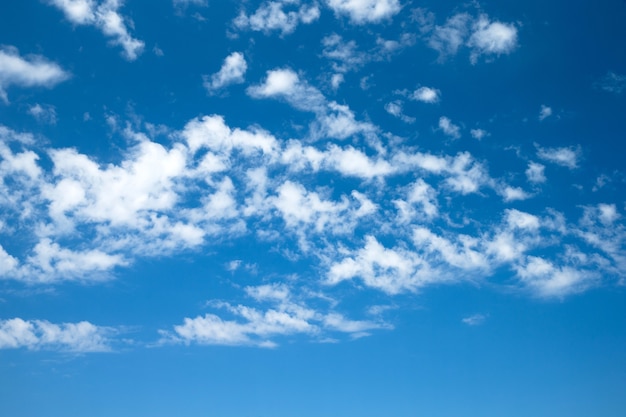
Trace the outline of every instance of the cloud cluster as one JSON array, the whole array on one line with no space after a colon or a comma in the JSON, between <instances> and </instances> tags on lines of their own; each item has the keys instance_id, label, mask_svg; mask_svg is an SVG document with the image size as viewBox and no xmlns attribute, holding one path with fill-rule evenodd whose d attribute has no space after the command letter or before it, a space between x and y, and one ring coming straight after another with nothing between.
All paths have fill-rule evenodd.
<instances>
[{"instance_id":1,"label":"cloud cluster","mask_svg":"<svg viewBox=\"0 0 626 417\"><path fill-rule=\"evenodd\" d=\"M338 15L344 15L349 17L350 21L356 24L377 23L389 19L400 11L402 7L399 0L326 0L326 4Z\"/></svg>"},{"instance_id":2,"label":"cloud cluster","mask_svg":"<svg viewBox=\"0 0 626 417\"><path fill-rule=\"evenodd\" d=\"M0 320L0 349L10 349L25 348L31 350L57 350L77 353L98 352L106 352L111 350L109 336L115 331L110 328L99 327L85 321L74 323L68 323L56 324L40 320L24 320L19 318Z\"/></svg>"},{"instance_id":3,"label":"cloud cluster","mask_svg":"<svg viewBox=\"0 0 626 417\"><path fill-rule=\"evenodd\" d=\"M274 31L279 31L283 36L294 32L299 24L309 24L317 20L320 15L320 9L316 2L302 5L300 0L275 0L263 2L255 12L249 15L243 10L233 22L236 28L240 30L248 30L259 31L267 33Z\"/></svg>"},{"instance_id":4,"label":"cloud cluster","mask_svg":"<svg viewBox=\"0 0 626 417\"><path fill-rule=\"evenodd\" d=\"M111 39L111 43L122 47L124 57L131 61L135 60L143 51L145 45L143 41L135 38L129 33L128 26L128 20L119 13L119 9L123 6L124 0L46 0L49 4L56 7L61 10L69 21L77 25L89 25L98 28L103 34Z\"/></svg>"},{"instance_id":5,"label":"cloud cluster","mask_svg":"<svg viewBox=\"0 0 626 417\"><path fill-rule=\"evenodd\" d=\"M500 55L511 53L518 45L518 31L515 24L491 20L485 13L475 17L465 12L458 13L449 17L443 25L436 25L434 14L423 9L417 9L416 18L421 33L429 47L437 51L442 59L455 55L463 47L467 47L470 52L470 62L475 65L482 56L489 60Z\"/></svg>"}]
</instances>

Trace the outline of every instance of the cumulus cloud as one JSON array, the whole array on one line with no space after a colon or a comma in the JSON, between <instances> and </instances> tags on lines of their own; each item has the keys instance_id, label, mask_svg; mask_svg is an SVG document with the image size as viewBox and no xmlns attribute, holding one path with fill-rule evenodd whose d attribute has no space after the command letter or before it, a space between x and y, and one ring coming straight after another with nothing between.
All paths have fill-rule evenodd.
<instances>
[{"instance_id":1,"label":"cumulus cloud","mask_svg":"<svg viewBox=\"0 0 626 417\"><path fill-rule=\"evenodd\" d=\"M267 284L254 287L245 287L248 296L261 304L257 307L242 305L233 305L221 302L213 303L218 307L227 311L236 318L232 320L225 320L218 315L210 313L192 318L185 318L183 324L174 326L173 332L162 330L161 343L176 343L210 345L249 345L274 349L277 345L276 339L290 336L303 335L313 339L321 339L329 334L343 333L353 338L368 336L372 330L391 329L390 325L381 320L376 321L366 320L353 320L336 311L320 311L307 305L306 300L294 295L289 287L283 284Z\"/></svg>"},{"instance_id":2,"label":"cumulus cloud","mask_svg":"<svg viewBox=\"0 0 626 417\"><path fill-rule=\"evenodd\" d=\"M326 0L326 4L338 15L345 15L349 17L351 22L356 24L377 23L389 19L400 11L402 7L399 0Z\"/></svg>"},{"instance_id":3,"label":"cumulus cloud","mask_svg":"<svg viewBox=\"0 0 626 417\"><path fill-rule=\"evenodd\" d=\"M209 77L205 75L203 86L211 93L231 84L239 84L244 82L244 76L247 70L247 63L242 53L238 52L234 52L226 57L220 70Z\"/></svg>"},{"instance_id":4,"label":"cumulus cloud","mask_svg":"<svg viewBox=\"0 0 626 417\"><path fill-rule=\"evenodd\" d=\"M49 4L56 7L61 10L69 21L77 25L88 25L96 27L106 36L110 38L112 44L121 46L123 50L123 56L130 61L135 60L143 51L145 45L144 42L133 37L129 32L128 28L129 24L127 19L119 13L119 9L124 5L124 0L46 0Z\"/></svg>"},{"instance_id":5,"label":"cumulus cloud","mask_svg":"<svg viewBox=\"0 0 626 417\"><path fill-rule=\"evenodd\" d=\"M242 11L233 22L234 26L241 30L246 30L261 31L267 33L274 31L280 31L282 35L290 34L296 29L299 24L309 24L317 20L321 14L318 6L315 2L308 4L301 5L300 0L277 0L264 2L253 14L249 15Z\"/></svg>"},{"instance_id":6,"label":"cumulus cloud","mask_svg":"<svg viewBox=\"0 0 626 417\"><path fill-rule=\"evenodd\" d=\"M529 182L534 183L542 183L546 181L546 178L544 173L545 169L544 165L534 162L529 162L528 167L525 172L527 178Z\"/></svg>"},{"instance_id":7,"label":"cumulus cloud","mask_svg":"<svg viewBox=\"0 0 626 417\"><path fill-rule=\"evenodd\" d=\"M476 63L481 54L486 56L508 54L514 50L517 46L517 29L514 24L509 24L496 21L492 23L486 15L482 15L473 23L472 33L467 42L468 46L472 49L470 59L472 63Z\"/></svg>"},{"instance_id":8,"label":"cumulus cloud","mask_svg":"<svg viewBox=\"0 0 626 417\"><path fill-rule=\"evenodd\" d=\"M461 138L460 127L452 122L448 117L444 116L440 117L438 126L441 131L446 135L451 137L455 139Z\"/></svg>"},{"instance_id":9,"label":"cumulus cloud","mask_svg":"<svg viewBox=\"0 0 626 417\"><path fill-rule=\"evenodd\" d=\"M470 132L471 136L475 139L480 140L485 137L488 136L489 136L489 132L485 131L487 130L476 128L478 129L471 129Z\"/></svg>"},{"instance_id":10,"label":"cumulus cloud","mask_svg":"<svg viewBox=\"0 0 626 417\"><path fill-rule=\"evenodd\" d=\"M538 117L540 122L544 120L552 115L552 108L548 106L544 105L541 105L541 107L540 112Z\"/></svg>"},{"instance_id":11,"label":"cumulus cloud","mask_svg":"<svg viewBox=\"0 0 626 417\"><path fill-rule=\"evenodd\" d=\"M333 101L328 101L318 89L310 85L295 72L287 67L283 69L276 69L268 71L265 80L260 84L251 86L246 90L252 98L271 98L284 100L296 109L315 113L317 119L311 126L311 133L315 138L328 137L343 139L359 134L374 134L378 129L370 123L357 121L355 116L348 106L339 104Z\"/></svg>"},{"instance_id":12,"label":"cumulus cloud","mask_svg":"<svg viewBox=\"0 0 626 417\"><path fill-rule=\"evenodd\" d=\"M61 68L58 64L54 63L39 55L33 55L22 57L17 49L10 47L0 47L0 98L6 103L8 103L8 97L6 89L13 86L24 87L52 87L69 78L70 74Z\"/></svg>"},{"instance_id":13,"label":"cumulus cloud","mask_svg":"<svg viewBox=\"0 0 626 417\"><path fill-rule=\"evenodd\" d=\"M403 111L402 101L396 100L385 105L385 110L390 114L406 123L412 124L417 120L413 117L405 115Z\"/></svg>"},{"instance_id":14,"label":"cumulus cloud","mask_svg":"<svg viewBox=\"0 0 626 417\"><path fill-rule=\"evenodd\" d=\"M110 328L96 326L86 321L75 323L68 323L56 324L41 320L26 320L19 318L0 320L0 349L12 349L25 348L29 350L58 350L78 353L97 352L106 352L111 350L111 341L109 336L116 331Z\"/></svg>"},{"instance_id":15,"label":"cumulus cloud","mask_svg":"<svg viewBox=\"0 0 626 417\"><path fill-rule=\"evenodd\" d=\"M537 155L539 158L570 169L574 169L578 168L578 164L581 152L579 148L569 147L547 148L537 146Z\"/></svg>"},{"instance_id":16,"label":"cumulus cloud","mask_svg":"<svg viewBox=\"0 0 626 417\"><path fill-rule=\"evenodd\" d=\"M426 103L435 103L439 101L441 95L440 90L429 87L422 86L414 91L410 96L412 100L418 101Z\"/></svg>"},{"instance_id":17,"label":"cumulus cloud","mask_svg":"<svg viewBox=\"0 0 626 417\"><path fill-rule=\"evenodd\" d=\"M491 60L492 57L511 53L518 45L518 29L514 24L497 21L493 21L485 14L475 17L465 12L457 13L449 17L442 26L435 24L435 17L432 13L418 8L417 19L422 34L428 46L437 51L441 60L454 55L463 47L469 48L471 63L476 64L482 55Z\"/></svg>"}]
</instances>

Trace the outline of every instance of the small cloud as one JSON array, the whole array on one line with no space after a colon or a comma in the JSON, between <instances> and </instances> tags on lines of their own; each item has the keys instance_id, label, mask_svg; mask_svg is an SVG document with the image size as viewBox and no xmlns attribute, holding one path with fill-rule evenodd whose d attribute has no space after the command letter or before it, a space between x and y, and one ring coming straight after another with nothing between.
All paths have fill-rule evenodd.
<instances>
[{"instance_id":1,"label":"small cloud","mask_svg":"<svg viewBox=\"0 0 626 417\"><path fill-rule=\"evenodd\" d=\"M486 316L482 314L476 314L469 316L462 319L461 321L465 324L469 326L477 326L481 325L485 322L486 318Z\"/></svg>"},{"instance_id":2,"label":"small cloud","mask_svg":"<svg viewBox=\"0 0 626 417\"><path fill-rule=\"evenodd\" d=\"M471 63L476 63L480 55L496 55L507 54L514 50L517 45L517 28L512 24L508 24L500 22L490 22L486 15L481 15L473 26L473 32L468 41L468 45L472 50L470 57Z\"/></svg>"},{"instance_id":3,"label":"small cloud","mask_svg":"<svg viewBox=\"0 0 626 417\"><path fill-rule=\"evenodd\" d=\"M427 103L435 103L439 101L441 94L439 90L434 88L428 87L421 87L416 90L413 93L410 97L413 100L422 102Z\"/></svg>"},{"instance_id":4,"label":"small cloud","mask_svg":"<svg viewBox=\"0 0 626 417\"><path fill-rule=\"evenodd\" d=\"M52 124L52 125L56 124L57 120L56 111L54 106L50 105L45 105L35 104L28 109L28 113L41 123Z\"/></svg>"},{"instance_id":5,"label":"small cloud","mask_svg":"<svg viewBox=\"0 0 626 417\"><path fill-rule=\"evenodd\" d=\"M408 116L403 113L402 102L398 100L385 104L385 110L390 114L406 123L413 123L417 120L413 117Z\"/></svg>"},{"instance_id":6,"label":"small cloud","mask_svg":"<svg viewBox=\"0 0 626 417\"><path fill-rule=\"evenodd\" d=\"M156 45L153 48L153 52L156 56L160 57L164 56L164 53L162 49Z\"/></svg>"},{"instance_id":7,"label":"small cloud","mask_svg":"<svg viewBox=\"0 0 626 417\"><path fill-rule=\"evenodd\" d=\"M580 149L578 148L567 147L551 148L546 148L538 147L537 156L541 159L572 169L578 168L578 160L580 156Z\"/></svg>"},{"instance_id":8,"label":"small cloud","mask_svg":"<svg viewBox=\"0 0 626 417\"><path fill-rule=\"evenodd\" d=\"M204 87L211 93L212 93L228 85L235 84L239 84L244 82L244 76L247 70L247 64L242 53L238 52L234 52L225 58L224 62L220 70L211 76L204 76Z\"/></svg>"},{"instance_id":9,"label":"small cloud","mask_svg":"<svg viewBox=\"0 0 626 417\"><path fill-rule=\"evenodd\" d=\"M539 115L539 121L542 121L551 116L553 112L551 107L545 105L541 105L541 107Z\"/></svg>"},{"instance_id":10,"label":"small cloud","mask_svg":"<svg viewBox=\"0 0 626 417\"><path fill-rule=\"evenodd\" d=\"M546 181L546 178L544 173L545 167L544 165L534 162L530 162L525 172L527 178L529 182L536 183L542 183Z\"/></svg>"},{"instance_id":11,"label":"small cloud","mask_svg":"<svg viewBox=\"0 0 626 417\"><path fill-rule=\"evenodd\" d=\"M327 5L334 11L336 15L347 15L352 23L360 25L368 23L377 23L389 19L400 11L402 7L398 0L326 0Z\"/></svg>"},{"instance_id":12,"label":"small cloud","mask_svg":"<svg viewBox=\"0 0 626 417\"><path fill-rule=\"evenodd\" d=\"M471 129L470 133L473 138L479 140L487 136L489 136L489 132L485 131L487 130L479 129Z\"/></svg>"},{"instance_id":13,"label":"small cloud","mask_svg":"<svg viewBox=\"0 0 626 417\"><path fill-rule=\"evenodd\" d=\"M620 94L626 90L626 75L621 74L617 74L613 72L609 72L594 84L596 88L608 92L616 94Z\"/></svg>"},{"instance_id":14,"label":"small cloud","mask_svg":"<svg viewBox=\"0 0 626 417\"><path fill-rule=\"evenodd\" d=\"M442 115L439 120L439 129L443 131L443 133L455 139L461 138L460 130L459 126L452 123L450 119Z\"/></svg>"}]
</instances>

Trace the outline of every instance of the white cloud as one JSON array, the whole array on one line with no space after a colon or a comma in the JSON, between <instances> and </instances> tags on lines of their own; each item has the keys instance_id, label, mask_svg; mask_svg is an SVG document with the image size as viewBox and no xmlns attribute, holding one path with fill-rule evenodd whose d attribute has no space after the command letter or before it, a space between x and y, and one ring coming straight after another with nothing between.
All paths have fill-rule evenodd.
<instances>
[{"instance_id":1,"label":"white cloud","mask_svg":"<svg viewBox=\"0 0 626 417\"><path fill-rule=\"evenodd\" d=\"M327 5L338 15L347 15L353 23L357 24L374 23L389 19L400 11L402 7L399 0L326 0Z\"/></svg>"},{"instance_id":2,"label":"white cloud","mask_svg":"<svg viewBox=\"0 0 626 417\"><path fill-rule=\"evenodd\" d=\"M24 320L19 318L0 320L0 349L9 349L26 348L30 350L38 350L42 349L67 351L79 353L94 352L105 352L111 350L109 336L114 330L110 328L99 327L87 322L54 324L47 321L35 320Z\"/></svg>"},{"instance_id":3,"label":"white cloud","mask_svg":"<svg viewBox=\"0 0 626 417\"><path fill-rule=\"evenodd\" d=\"M617 74L613 72L609 71L606 75L599 80L595 85L598 88L604 91L616 94L620 94L626 90L626 75L621 74Z\"/></svg>"},{"instance_id":4,"label":"white cloud","mask_svg":"<svg viewBox=\"0 0 626 417\"><path fill-rule=\"evenodd\" d=\"M97 27L106 36L110 38L112 44L121 46L124 52L124 57L131 61L135 60L143 51L145 45L143 41L137 39L130 35L125 18L119 13L119 9L123 6L124 0L104 0L98 2L94 0L47 0L48 3L60 9L68 20L77 25L89 25Z\"/></svg>"},{"instance_id":5,"label":"white cloud","mask_svg":"<svg viewBox=\"0 0 626 417\"><path fill-rule=\"evenodd\" d=\"M455 55L463 47L470 48L470 61L474 64L478 62L478 58L482 56L488 57L511 53L518 46L518 29L513 23L493 22L484 13L476 18L465 12L456 14L448 18L442 26L434 23L435 19L433 14L420 9L417 18L420 29L427 42L428 46L439 52L439 59L442 60L449 56Z\"/></svg>"},{"instance_id":6,"label":"white cloud","mask_svg":"<svg viewBox=\"0 0 626 417\"><path fill-rule=\"evenodd\" d=\"M473 314L473 315L463 318L461 321L469 326L477 326L481 325L485 322L486 318L486 316L482 314Z\"/></svg>"},{"instance_id":7,"label":"white cloud","mask_svg":"<svg viewBox=\"0 0 626 417\"><path fill-rule=\"evenodd\" d=\"M5 103L9 103L6 89L12 86L27 87L35 87L40 86L49 88L69 78L70 75L57 64L39 55L33 55L25 57L21 57L17 49L10 47L0 47L0 97Z\"/></svg>"},{"instance_id":8,"label":"white cloud","mask_svg":"<svg viewBox=\"0 0 626 417\"><path fill-rule=\"evenodd\" d=\"M426 103L435 103L439 101L441 95L440 90L429 87L422 86L414 91L409 97L413 100L420 101Z\"/></svg>"},{"instance_id":9,"label":"white cloud","mask_svg":"<svg viewBox=\"0 0 626 417\"><path fill-rule=\"evenodd\" d=\"M55 107L51 105L41 105L37 103L37 104L30 106L27 112L32 116L38 121L42 123L52 124L56 124L57 119Z\"/></svg>"},{"instance_id":10,"label":"white cloud","mask_svg":"<svg viewBox=\"0 0 626 417\"><path fill-rule=\"evenodd\" d=\"M544 173L545 167L544 165L532 161L528 163L528 167L525 172L527 178L529 182L534 183L542 183L546 181L546 178Z\"/></svg>"},{"instance_id":11,"label":"white cloud","mask_svg":"<svg viewBox=\"0 0 626 417\"><path fill-rule=\"evenodd\" d=\"M407 116L403 111L402 102L398 100L390 102L385 105L385 110L390 114L406 123L412 124L417 120L413 117Z\"/></svg>"},{"instance_id":12,"label":"white cloud","mask_svg":"<svg viewBox=\"0 0 626 417\"><path fill-rule=\"evenodd\" d=\"M487 130L479 129L471 129L470 132L471 136L475 139L480 140L485 137L488 136L489 136L489 132L485 131Z\"/></svg>"},{"instance_id":13,"label":"white cloud","mask_svg":"<svg viewBox=\"0 0 626 417\"><path fill-rule=\"evenodd\" d=\"M211 345L249 345L268 348L276 347L277 343L273 339L296 335L301 335L321 339L328 333L343 333L355 338L368 335L370 331L378 329L391 329L390 325L382 321L352 320L335 311L322 312L307 306L305 302L296 298L285 284L269 284L255 287L245 287L247 295L260 303L270 304L269 308L261 308L230 304L221 302L213 303L218 307L225 309L237 318L233 320L225 320L215 314L207 314L193 318L185 318L183 324L174 326L174 332L161 331L162 337L161 343L175 343Z\"/></svg>"},{"instance_id":14,"label":"white cloud","mask_svg":"<svg viewBox=\"0 0 626 417\"><path fill-rule=\"evenodd\" d=\"M374 134L378 129L370 123L357 121L354 114L348 106L339 104L333 101L327 101L323 94L316 88L301 80L299 75L292 70L288 69L277 69L268 71L265 80L259 85L250 86L247 91L252 98L274 98L284 100L293 107L299 110L312 112L316 114L316 119L311 128L311 133L314 138L325 137L344 139L359 134Z\"/></svg>"},{"instance_id":15,"label":"white cloud","mask_svg":"<svg viewBox=\"0 0 626 417\"><path fill-rule=\"evenodd\" d=\"M454 124L448 117L442 116L439 120L439 129L445 134L455 139L461 138L460 127Z\"/></svg>"},{"instance_id":16,"label":"white cloud","mask_svg":"<svg viewBox=\"0 0 626 417\"><path fill-rule=\"evenodd\" d=\"M552 111L551 107L545 105L541 105L541 107L540 112L538 117L540 122L544 120L552 115Z\"/></svg>"},{"instance_id":17,"label":"white cloud","mask_svg":"<svg viewBox=\"0 0 626 417\"><path fill-rule=\"evenodd\" d=\"M537 295L543 297L561 297L572 294L581 292L596 284L598 280L597 274L571 266L560 266L556 265L550 261L537 256L528 256L523 264L519 265L516 269L517 274L525 285L526 285Z\"/></svg>"},{"instance_id":18,"label":"white cloud","mask_svg":"<svg viewBox=\"0 0 626 417\"><path fill-rule=\"evenodd\" d=\"M251 15L247 15L243 10L233 22L236 27L241 30L249 29L255 31L260 31L268 33L272 31L279 31L284 35L292 33L300 23L309 24L319 19L320 13L319 7L316 3L300 5L300 0L278 0L274 1L266 1ZM294 10L284 11L291 6L298 7Z\"/></svg>"},{"instance_id":19,"label":"white cloud","mask_svg":"<svg viewBox=\"0 0 626 417\"><path fill-rule=\"evenodd\" d=\"M508 202L522 200L530 199L530 195L522 189L518 187L505 186L502 192L503 198L504 196L504 201Z\"/></svg>"},{"instance_id":20,"label":"white cloud","mask_svg":"<svg viewBox=\"0 0 626 417\"><path fill-rule=\"evenodd\" d=\"M244 81L244 76L247 70L247 64L242 53L238 52L234 52L226 57L220 71L209 77L207 76L204 77L204 87L210 92L214 92L228 85L243 83Z\"/></svg>"},{"instance_id":21,"label":"white cloud","mask_svg":"<svg viewBox=\"0 0 626 417\"><path fill-rule=\"evenodd\" d=\"M551 148L544 148L537 145L537 155L539 158L570 169L574 169L578 168L578 161L580 157L580 148L567 147Z\"/></svg>"},{"instance_id":22,"label":"white cloud","mask_svg":"<svg viewBox=\"0 0 626 417\"><path fill-rule=\"evenodd\" d=\"M503 23L498 21L491 23L487 15L481 15L474 23L472 29L472 33L467 43L472 50L470 57L471 63L476 63L479 56L484 55L495 55L508 54L514 50L517 46L517 29L514 24Z\"/></svg>"},{"instance_id":23,"label":"white cloud","mask_svg":"<svg viewBox=\"0 0 626 417\"><path fill-rule=\"evenodd\" d=\"M447 19L446 23L442 26L434 26L429 30L430 34L428 41L428 46L440 53L440 59L450 55L455 55L460 47L464 44L469 31L468 27L471 17L466 13L459 13Z\"/></svg>"}]
</instances>

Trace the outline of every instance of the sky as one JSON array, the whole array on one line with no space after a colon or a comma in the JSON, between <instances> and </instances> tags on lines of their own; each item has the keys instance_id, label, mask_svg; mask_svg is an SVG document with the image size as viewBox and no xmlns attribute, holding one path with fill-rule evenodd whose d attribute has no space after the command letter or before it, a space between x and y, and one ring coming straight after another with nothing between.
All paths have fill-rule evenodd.
<instances>
[{"instance_id":1,"label":"sky","mask_svg":"<svg viewBox=\"0 0 626 417\"><path fill-rule=\"evenodd\" d=\"M623 416L626 411L626 49L626 2L621 0L577 1L470 2L398 0L25 0L0 3L0 414L15 417L93 416L282 417Z\"/></svg>"}]
</instances>

